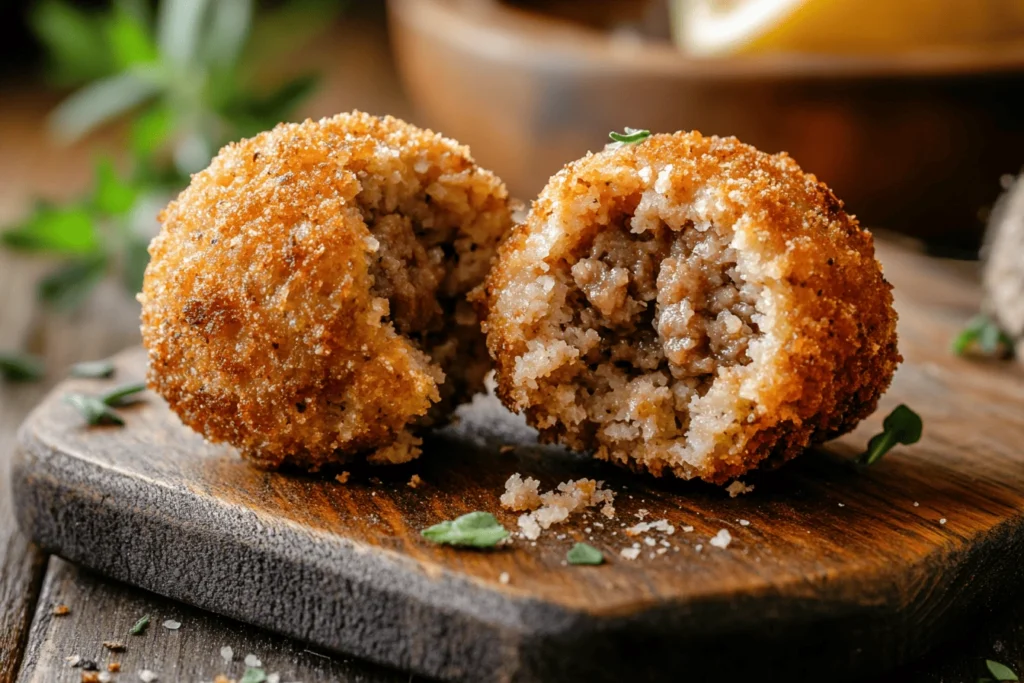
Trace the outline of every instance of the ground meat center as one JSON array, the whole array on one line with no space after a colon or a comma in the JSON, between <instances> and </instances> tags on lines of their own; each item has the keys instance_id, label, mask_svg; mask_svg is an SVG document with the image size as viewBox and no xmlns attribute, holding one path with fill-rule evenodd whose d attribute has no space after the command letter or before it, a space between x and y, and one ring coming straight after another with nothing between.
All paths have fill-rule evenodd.
<instances>
[{"instance_id":1,"label":"ground meat center","mask_svg":"<svg viewBox=\"0 0 1024 683\"><path fill-rule=\"evenodd\" d=\"M579 349L589 371L576 379L585 386L587 413L613 431L638 417L623 414L623 406L643 417L645 437L673 437L687 430L690 399L708 393L718 368L749 364L748 344L759 331L754 320L757 291L738 273L735 250L728 245L731 235L712 226L700 232L691 224L676 232L664 225L638 234L629 230L627 216L617 227L604 229L581 247L581 257L572 264L569 300L577 302L573 324L567 328L566 339ZM632 425L623 437L634 438Z\"/></svg>"}]
</instances>

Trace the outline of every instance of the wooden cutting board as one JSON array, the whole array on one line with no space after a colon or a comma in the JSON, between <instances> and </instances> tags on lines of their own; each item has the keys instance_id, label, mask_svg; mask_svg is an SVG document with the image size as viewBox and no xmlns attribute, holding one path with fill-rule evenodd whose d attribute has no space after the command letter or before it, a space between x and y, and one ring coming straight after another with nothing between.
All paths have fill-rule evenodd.
<instances>
[{"instance_id":1,"label":"wooden cutting board","mask_svg":"<svg viewBox=\"0 0 1024 683\"><path fill-rule=\"evenodd\" d=\"M68 380L38 407L22 428L13 491L22 528L47 550L121 580L188 603L329 648L442 679L476 681L844 679L879 672L973 628L977 616L998 606L1024 583L1024 374L1014 363L974 362L949 355L949 340L978 305L975 285L949 266L888 246L881 255L897 291L902 351L907 358L877 414L853 433L780 469L746 478L755 491L733 499L714 486L637 476L551 447L536 446L533 432L490 398L479 397L456 425L428 438L423 459L402 467L355 470L346 485L324 476L259 471L183 427L155 395L124 411L125 428L86 428L61 396L70 391L96 392L144 376L144 353L138 348L119 355L113 380ZM554 527L533 544L520 538L503 550L475 551L430 545L418 532L431 524L474 510L493 511L509 529L517 519L497 504L505 480L514 472L538 477L545 490L571 478L596 477L617 494L615 521L595 513ZM914 447L898 448L867 472L850 465L891 408L902 401L924 417L924 438ZM565 553L577 539L602 549L609 561L601 567L566 566ZM669 520L676 533L624 534L640 518ZM723 528L733 540L725 550L708 543ZM636 541L642 548L635 561L619 555ZM417 489L406 485L413 473L424 481Z\"/></svg>"}]
</instances>

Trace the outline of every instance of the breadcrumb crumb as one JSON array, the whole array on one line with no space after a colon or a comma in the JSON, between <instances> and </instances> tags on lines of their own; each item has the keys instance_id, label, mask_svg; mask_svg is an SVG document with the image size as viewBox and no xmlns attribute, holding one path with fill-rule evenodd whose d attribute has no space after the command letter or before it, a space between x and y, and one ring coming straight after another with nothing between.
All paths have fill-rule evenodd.
<instances>
[{"instance_id":1,"label":"breadcrumb crumb","mask_svg":"<svg viewBox=\"0 0 1024 683\"><path fill-rule=\"evenodd\" d=\"M407 483L407 486L414 489L418 488L423 482L421 478L418 474L413 474Z\"/></svg>"},{"instance_id":2,"label":"breadcrumb crumb","mask_svg":"<svg viewBox=\"0 0 1024 683\"><path fill-rule=\"evenodd\" d=\"M513 473L505 483L505 492L501 495L500 500L502 507L515 511L534 510L543 504L539 493L539 480L529 477L524 480L519 473Z\"/></svg>"},{"instance_id":3,"label":"breadcrumb crumb","mask_svg":"<svg viewBox=\"0 0 1024 683\"><path fill-rule=\"evenodd\" d=\"M716 536L709 540L710 545L723 549L727 548L730 544L732 540L731 535L727 529L720 529L716 535Z\"/></svg>"},{"instance_id":4,"label":"breadcrumb crumb","mask_svg":"<svg viewBox=\"0 0 1024 683\"><path fill-rule=\"evenodd\" d=\"M349 481L351 475L349 471L344 471L334 477L338 483L345 484Z\"/></svg>"},{"instance_id":5,"label":"breadcrumb crumb","mask_svg":"<svg viewBox=\"0 0 1024 683\"><path fill-rule=\"evenodd\" d=\"M626 559L631 560L635 560L639 555L641 551L637 548L625 548L620 551L620 556Z\"/></svg>"},{"instance_id":6,"label":"breadcrumb crumb","mask_svg":"<svg viewBox=\"0 0 1024 683\"><path fill-rule=\"evenodd\" d=\"M756 488L752 485L749 486L740 480L736 480L727 486L726 489L732 499L738 496L752 492Z\"/></svg>"}]
</instances>

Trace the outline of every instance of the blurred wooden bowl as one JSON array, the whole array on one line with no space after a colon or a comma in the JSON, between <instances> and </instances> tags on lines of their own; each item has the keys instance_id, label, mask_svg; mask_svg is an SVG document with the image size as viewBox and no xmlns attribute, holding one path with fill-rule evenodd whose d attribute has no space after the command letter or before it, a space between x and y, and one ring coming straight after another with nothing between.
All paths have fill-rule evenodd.
<instances>
[{"instance_id":1,"label":"blurred wooden bowl","mask_svg":"<svg viewBox=\"0 0 1024 683\"><path fill-rule=\"evenodd\" d=\"M733 135L766 151L786 151L831 186L864 223L912 234L939 251L969 253L979 244L985 210L1000 192L1000 175L1018 172L1024 162L1024 109L1015 100L1024 85L1024 47L949 50L878 57L788 56L702 60L687 58L667 42L634 39L485 0L389 0L390 27L397 66L423 122L471 146L477 160L503 177L515 195L530 200L564 163L605 145L608 132L628 126L663 131L694 128L706 134Z\"/></svg>"}]
</instances>

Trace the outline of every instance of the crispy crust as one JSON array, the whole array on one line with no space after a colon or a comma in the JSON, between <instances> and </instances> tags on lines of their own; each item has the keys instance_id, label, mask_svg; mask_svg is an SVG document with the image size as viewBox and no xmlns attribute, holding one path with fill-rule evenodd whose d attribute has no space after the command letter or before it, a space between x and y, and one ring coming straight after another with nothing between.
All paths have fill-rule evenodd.
<instances>
[{"instance_id":1,"label":"crispy crust","mask_svg":"<svg viewBox=\"0 0 1024 683\"><path fill-rule=\"evenodd\" d=\"M418 442L406 428L443 420L454 404L480 389L487 359L475 317L463 302L465 293L482 281L496 245L510 224L506 189L493 174L477 167L465 146L390 117L381 119L357 112L317 121L285 125L226 147L160 216L164 228L153 241L141 299L143 341L149 353L148 385L164 397L183 422L213 441L226 441L261 466L274 467L286 462L310 469L379 449L370 459L400 461L416 456ZM400 280L416 248L423 264L418 280ZM440 242L424 251L413 238L429 228ZM438 277L436 260L443 249L451 266ZM375 285L387 274L387 293L375 297ZM382 243L388 236L405 234L406 243Z\"/></svg>"},{"instance_id":2,"label":"crispy crust","mask_svg":"<svg viewBox=\"0 0 1024 683\"><path fill-rule=\"evenodd\" d=\"M523 223L517 226L500 249L498 261L482 290L476 293L491 355L497 366L498 395L508 408L526 414L528 422L540 429L541 437L638 469L723 483L763 463L784 461L798 455L807 445L845 433L873 411L900 361L891 291L874 256L872 237L846 212L831 190L784 154L768 155L738 141L683 132L653 136L639 144L610 148L569 164L550 180ZM550 398L566 375L559 371L537 379L533 388L516 375L516 362L528 353L528 344L559 328L559 313L551 306L526 315L513 299L522 295L524 284L570 268L579 257L580 245L616 222L615 213L637 211L638 195L664 202L658 219L674 231L693 230L693 220L727 227L748 282L755 282L764 294L759 307L763 347L748 366L733 369L721 383L722 395L747 399L745 406L730 406L739 418L724 426L706 457L682 461L668 443L625 451L601 436L590 417L577 424L553 407Z\"/></svg>"}]
</instances>

